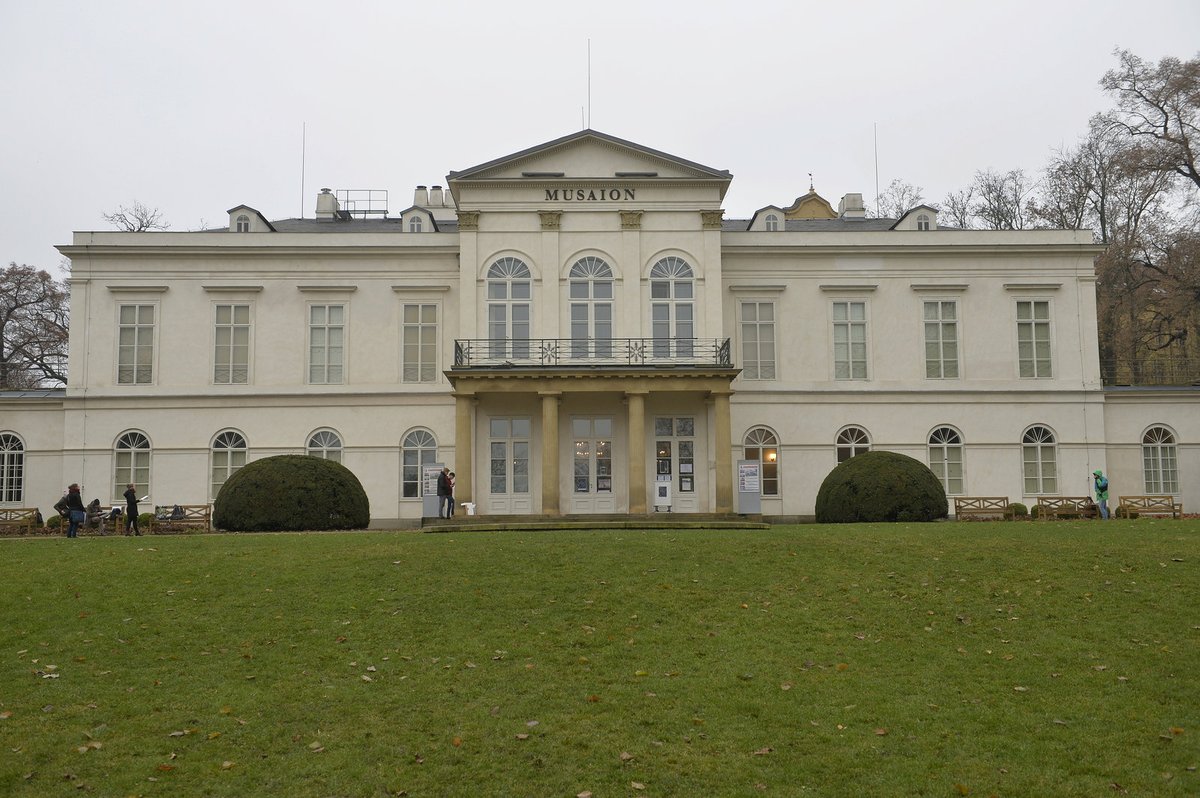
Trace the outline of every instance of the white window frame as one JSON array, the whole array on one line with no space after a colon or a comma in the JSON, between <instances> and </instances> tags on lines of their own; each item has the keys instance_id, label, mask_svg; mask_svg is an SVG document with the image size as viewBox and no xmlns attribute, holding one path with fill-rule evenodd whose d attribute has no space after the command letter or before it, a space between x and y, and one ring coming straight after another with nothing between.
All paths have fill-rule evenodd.
<instances>
[{"instance_id":1,"label":"white window frame","mask_svg":"<svg viewBox=\"0 0 1200 798\"><path fill-rule=\"evenodd\" d=\"M661 258L653 264L648 273L649 291L650 328L653 341L652 350L654 358L689 358L693 355L697 330L696 310L697 306L697 281L696 271L687 260L678 256L672 255Z\"/></svg>"},{"instance_id":2,"label":"white window frame","mask_svg":"<svg viewBox=\"0 0 1200 798\"><path fill-rule=\"evenodd\" d=\"M213 302L213 328L214 332L212 381L214 385L241 385L248 384L250 380L250 364L252 348L253 324L253 308L250 302ZM227 372L226 379L220 379L221 364L220 359L223 350L229 357L225 366ZM243 324L236 321L236 311L240 308L246 309L246 319ZM245 329L245 343L240 345L235 342L238 329ZM230 311L230 320L226 322L221 321L222 308ZM244 347L244 362L236 362L237 350ZM221 341L223 330L227 331L229 339L226 343ZM240 370L241 379L237 379Z\"/></svg>"},{"instance_id":3,"label":"white window frame","mask_svg":"<svg viewBox=\"0 0 1200 798\"><path fill-rule=\"evenodd\" d=\"M214 501L224 483L235 473L247 464L248 446L245 435L237 429L226 429L215 435L210 445L210 478L209 501Z\"/></svg>"},{"instance_id":4,"label":"white window frame","mask_svg":"<svg viewBox=\"0 0 1200 798\"><path fill-rule=\"evenodd\" d=\"M156 363L159 308L159 302L135 302L118 303L117 310L116 370L115 380L117 385L153 385L157 371ZM133 331L134 341L128 345L122 343L123 333L127 328ZM123 321L124 311L127 307L133 309L135 319L131 322ZM142 309L149 309L152 319L148 322L141 321ZM147 363L141 363L139 355L143 351L148 351ZM130 371L130 379L122 379L122 370ZM125 359L127 350L132 350L132 360ZM146 370L143 380L142 369Z\"/></svg>"},{"instance_id":5,"label":"white window frame","mask_svg":"<svg viewBox=\"0 0 1200 798\"><path fill-rule=\"evenodd\" d=\"M407 430L401 440L401 498L407 500L420 500L423 496L423 466L438 462L438 443L435 435L425 427Z\"/></svg>"},{"instance_id":6,"label":"white window frame","mask_svg":"<svg viewBox=\"0 0 1200 798\"><path fill-rule=\"evenodd\" d=\"M965 449L961 431L951 425L940 425L931 430L927 438L928 466L941 483L947 495L965 495ZM951 476L951 465L957 465L958 471L957 477ZM957 453L957 461L949 455L952 451Z\"/></svg>"},{"instance_id":7,"label":"white window frame","mask_svg":"<svg viewBox=\"0 0 1200 798\"><path fill-rule=\"evenodd\" d=\"M570 345L569 352L571 358L576 359L612 357L615 325L615 303L616 279L612 268L604 259L597 256L587 256L577 260L570 268L566 286Z\"/></svg>"},{"instance_id":8,"label":"white window frame","mask_svg":"<svg viewBox=\"0 0 1200 798\"><path fill-rule=\"evenodd\" d=\"M924 371L925 379L934 380L947 380L960 379L962 374L960 358L961 348L961 340L957 299L949 299L933 297L922 299L922 316L924 351ZM948 328L953 331L953 356L947 356L947 340L945 334ZM944 310L947 305L953 309L953 318L946 320ZM933 318L928 317L931 304L936 306L937 316ZM953 374L948 374L948 365L952 365ZM935 366L937 373L931 373L931 366ZM931 357L931 348L935 356Z\"/></svg>"},{"instance_id":9,"label":"white window frame","mask_svg":"<svg viewBox=\"0 0 1200 798\"><path fill-rule=\"evenodd\" d=\"M10 431L2 431L0 435L0 505L8 505L23 506L25 479L25 455L26 449L24 441L19 435Z\"/></svg>"},{"instance_id":10,"label":"white window frame","mask_svg":"<svg viewBox=\"0 0 1200 798\"><path fill-rule=\"evenodd\" d=\"M342 385L346 383L348 340L348 322L349 310L348 303L339 301L311 302L306 304L306 338L307 342L306 367L306 384L315 385ZM330 363L330 353L334 348L329 343L329 330L339 329L341 341L339 346L340 362L336 366L340 371L336 379L330 379L330 372L336 365ZM323 356L324 363L319 365L313 363L313 353L317 346L314 342L314 330L324 331ZM341 312L341 321L337 324L330 324L329 319L330 308L338 308ZM324 309L325 319L320 325L313 322L313 311L318 308ZM321 379L314 379L314 369L322 369Z\"/></svg>"},{"instance_id":11,"label":"white window frame","mask_svg":"<svg viewBox=\"0 0 1200 798\"><path fill-rule=\"evenodd\" d=\"M757 461L760 466L760 496L770 498L781 497L781 447L779 435L771 428L761 425L749 428L742 439L742 449L743 459Z\"/></svg>"},{"instance_id":12,"label":"white window frame","mask_svg":"<svg viewBox=\"0 0 1200 798\"><path fill-rule=\"evenodd\" d=\"M489 357L501 359L527 359L531 353L531 338L534 327L533 310L533 271L524 260L513 256L497 258L489 267L485 277L484 293L486 309L485 321L489 343Z\"/></svg>"},{"instance_id":13,"label":"white window frame","mask_svg":"<svg viewBox=\"0 0 1200 798\"><path fill-rule=\"evenodd\" d=\"M777 215L772 213L765 216L765 230L771 232L779 231L779 220Z\"/></svg>"},{"instance_id":14,"label":"white window frame","mask_svg":"<svg viewBox=\"0 0 1200 798\"><path fill-rule=\"evenodd\" d=\"M749 381L763 381L778 379L778 367L777 362L778 348L776 335L778 315L776 311L776 302L768 299L737 298L739 340L741 355L741 379ZM747 306L754 307L754 319L746 319ZM770 318L764 321L761 312L764 307L770 309Z\"/></svg>"},{"instance_id":15,"label":"white window frame","mask_svg":"<svg viewBox=\"0 0 1200 798\"><path fill-rule=\"evenodd\" d=\"M341 463L344 451L344 445L341 435L335 430L328 428L321 428L311 432L306 441L305 450L306 455Z\"/></svg>"},{"instance_id":16,"label":"white window frame","mask_svg":"<svg viewBox=\"0 0 1200 798\"><path fill-rule=\"evenodd\" d=\"M855 456L871 451L873 443L869 431L861 425L847 425L838 431L835 440L835 449L836 459L839 464Z\"/></svg>"},{"instance_id":17,"label":"white window frame","mask_svg":"<svg viewBox=\"0 0 1200 798\"><path fill-rule=\"evenodd\" d=\"M413 301L401 303L400 343L401 355L401 382L438 382L438 342L440 333L438 320L441 312L440 303ZM408 339L411 330L418 340L411 344ZM416 313L415 320L409 321L410 309ZM432 314L432 320L425 320L426 310Z\"/></svg>"},{"instance_id":18,"label":"white window frame","mask_svg":"<svg viewBox=\"0 0 1200 798\"><path fill-rule=\"evenodd\" d=\"M139 498L150 494L150 479L153 456L153 446L148 436L142 430L126 430L113 441L113 473L114 498L123 496L128 484L133 483ZM139 475L144 475L145 479L139 479Z\"/></svg>"},{"instance_id":19,"label":"white window frame","mask_svg":"<svg viewBox=\"0 0 1200 798\"><path fill-rule=\"evenodd\" d=\"M681 494L696 493L697 473L697 426L696 417L692 415L658 416L654 418L653 427L655 446L655 479L664 476L671 476L677 491ZM690 427L691 433L686 433Z\"/></svg>"},{"instance_id":20,"label":"white window frame","mask_svg":"<svg viewBox=\"0 0 1200 798\"><path fill-rule=\"evenodd\" d=\"M869 304L866 298L840 298L831 300L829 307L830 318L832 375L835 381L867 381L871 379ZM862 310L862 319L854 319L851 311L854 306L860 306ZM862 344L862 359L855 358L853 348L857 344ZM862 329L862 339L859 343L853 340L855 329ZM839 346L845 346L846 355L844 361L839 360ZM838 342L839 330L845 330L846 341ZM845 307L846 318L838 319L840 307ZM861 374L856 374L855 366L861 364ZM840 372L839 365L844 363L844 375Z\"/></svg>"},{"instance_id":21,"label":"white window frame","mask_svg":"<svg viewBox=\"0 0 1200 798\"><path fill-rule=\"evenodd\" d=\"M408 231L411 233L419 233L423 232L423 218L419 215L414 215L409 218Z\"/></svg>"},{"instance_id":22,"label":"white window frame","mask_svg":"<svg viewBox=\"0 0 1200 798\"><path fill-rule=\"evenodd\" d=\"M532 455L532 424L529 416L497 416L488 418L488 494L499 496L506 495L513 496L530 494ZM497 453L502 455L504 473L496 473ZM518 475L524 479L524 489L519 486ZM500 424L506 425L503 430L499 429ZM498 483L501 487L500 491L495 490ZM517 429L519 423L524 432ZM524 450L525 457L518 456ZM520 473L523 464L524 474ZM497 483L497 478L503 482Z\"/></svg>"},{"instance_id":23,"label":"white window frame","mask_svg":"<svg viewBox=\"0 0 1200 798\"><path fill-rule=\"evenodd\" d=\"M241 214L236 217L235 224L236 233L246 233L251 231L251 225L249 216L245 214Z\"/></svg>"},{"instance_id":24,"label":"white window frame","mask_svg":"<svg viewBox=\"0 0 1200 798\"><path fill-rule=\"evenodd\" d=\"M1146 494L1173 495L1180 495L1179 476L1178 437L1170 427L1162 424L1153 424L1144 431L1141 439L1144 489Z\"/></svg>"},{"instance_id":25,"label":"white window frame","mask_svg":"<svg viewBox=\"0 0 1200 798\"><path fill-rule=\"evenodd\" d=\"M1054 304L1050 298L1034 297L1022 297L1014 300L1015 331L1016 335L1017 374L1020 379L1052 379L1054 375L1054 352L1055 346L1054 315ZM1044 368L1038 366L1042 358L1037 358L1038 330L1040 324L1045 326L1045 343L1047 350L1046 364ZM1022 356L1022 329L1029 327L1032 334L1030 341L1033 348L1030 358ZM1046 309L1046 319L1037 319L1036 314L1038 305L1044 305ZM1029 319L1021 319L1022 305L1029 305L1031 315ZM1025 374L1025 363L1029 363L1031 373Z\"/></svg>"},{"instance_id":26,"label":"white window frame","mask_svg":"<svg viewBox=\"0 0 1200 798\"><path fill-rule=\"evenodd\" d=\"M1021 445L1023 493L1028 496L1047 495L1057 495L1060 491L1058 481L1057 436L1054 430L1047 424L1032 424L1023 432ZM1051 468L1052 474L1046 474L1048 464ZM1046 457L1047 451L1051 457Z\"/></svg>"}]
</instances>

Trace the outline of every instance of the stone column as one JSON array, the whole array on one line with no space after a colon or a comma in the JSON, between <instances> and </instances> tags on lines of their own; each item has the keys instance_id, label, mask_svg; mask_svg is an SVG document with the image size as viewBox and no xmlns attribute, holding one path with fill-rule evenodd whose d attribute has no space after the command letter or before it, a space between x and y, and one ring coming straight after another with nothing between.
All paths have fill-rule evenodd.
<instances>
[{"instance_id":1,"label":"stone column","mask_svg":"<svg viewBox=\"0 0 1200 798\"><path fill-rule=\"evenodd\" d=\"M476 398L472 395L456 394L455 447L455 460L454 469L456 473L455 500L457 504L473 501L473 449L472 442L473 420L473 405Z\"/></svg>"},{"instance_id":2,"label":"stone column","mask_svg":"<svg viewBox=\"0 0 1200 798\"><path fill-rule=\"evenodd\" d=\"M559 405L561 397L561 392L538 392L542 400L542 458L541 469L542 491L542 514L555 516L560 515L559 458Z\"/></svg>"},{"instance_id":3,"label":"stone column","mask_svg":"<svg viewBox=\"0 0 1200 798\"><path fill-rule=\"evenodd\" d=\"M634 514L643 514L647 512L647 492L645 467L646 459L645 413L644 408L645 392L626 392L626 400L628 411L628 471L629 513Z\"/></svg>"},{"instance_id":4,"label":"stone column","mask_svg":"<svg viewBox=\"0 0 1200 798\"><path fill-rule=\"evenodd\" d=\"M715 513L733 513L733 488L732 479L730 393L716 393L711 396L714 402L715 448L715 494L716 502Z\"/></svg>"}]
</instances>

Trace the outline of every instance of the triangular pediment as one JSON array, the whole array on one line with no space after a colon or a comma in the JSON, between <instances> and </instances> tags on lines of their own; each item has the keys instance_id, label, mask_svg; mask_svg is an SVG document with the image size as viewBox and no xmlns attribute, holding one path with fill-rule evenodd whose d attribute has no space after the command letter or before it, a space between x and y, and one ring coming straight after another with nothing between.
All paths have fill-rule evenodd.
<instances>
[{"instance_id":1,"label":"triangular pediment","mask_svg":"<svg viewBox=\"0 0 1200 798\"><path fill-rule=\"evenodd\" d=\"M584 130L561 138L448 175L449 182L534 179L598 180L657 179L679 180L686 179L729 181L733 178L729 171L715 169L593 130Z\"/></svg>"}]
</instances>

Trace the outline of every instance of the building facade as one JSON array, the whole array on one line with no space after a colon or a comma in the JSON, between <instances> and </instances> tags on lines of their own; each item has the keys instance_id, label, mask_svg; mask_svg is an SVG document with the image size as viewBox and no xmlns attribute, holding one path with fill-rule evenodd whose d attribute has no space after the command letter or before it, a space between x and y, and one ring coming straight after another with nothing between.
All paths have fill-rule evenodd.
<instances>
[{"instance_id":1,"label":"building facade","mask_svg":"<svg viewBox=\"0 0 1200 798\"><path fill-rule=\"evenodd\" d=\"M738 463L757 465L756 502L767 517L811 517L819 484L839 461L871 448L903 452L927 463L952 495L1002 495L1034 505L1041 495L1085 495L1092 469L1111 471L1113 494L1171 493L1194 506L1200 495L1200 390L1105 390L1099 374L1093 260L1098 251L1087 231L969 231L939 227L936 209L920 205L900 219L868 218L859 195L847 194L835 209L812 190L787 206L766 206L747 221L725 219L721 206L732 175L589 129L447 176L447 189L418 187L413 206L392 215L370 192L321 192L313 218L270 221L248 205L231 208L228 228L198 232L82 232L60 250L72 263L70 382L66 390L0 397L0 446L6 446L5 506L49 506L69 481L82 483L87 497L116 501L130 481L155 504L205 503L237 467L262 456L301 452L340 460L364 483L375 525L408 525L423 515L423 467L443 462L457 472L457 498L488 515L739 511L746 498Z\"/></svg>"}]
</instances>

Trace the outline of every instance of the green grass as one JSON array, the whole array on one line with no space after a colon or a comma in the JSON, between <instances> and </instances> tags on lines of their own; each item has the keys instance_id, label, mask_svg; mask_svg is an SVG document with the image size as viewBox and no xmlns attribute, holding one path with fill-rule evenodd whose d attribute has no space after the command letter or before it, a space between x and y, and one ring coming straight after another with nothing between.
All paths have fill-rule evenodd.
<instances>
[{"instance_id":1,"label":"green grass","mask_svg":"<svg viewBox=\"0 0 1200 798\"><path fill-rule=\"evenodd\" d=\"M1063 796L1196 795L1200 788L1200 521L1109 521L779 527L766 531L295 534L0 541L0 794L8 796L100 795L189 796L577 796L931 795Z\"/></svg>"}]
</instances>

